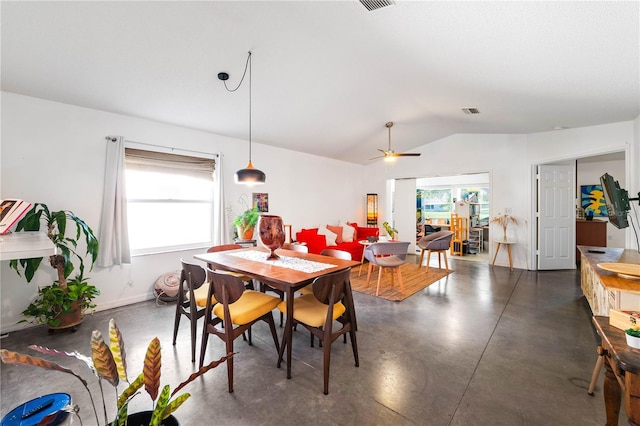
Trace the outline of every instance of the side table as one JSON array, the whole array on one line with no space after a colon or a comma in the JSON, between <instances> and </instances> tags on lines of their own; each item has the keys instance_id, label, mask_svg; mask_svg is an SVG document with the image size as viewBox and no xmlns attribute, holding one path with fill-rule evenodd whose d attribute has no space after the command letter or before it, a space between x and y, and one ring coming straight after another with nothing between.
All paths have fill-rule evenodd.
<instances>
[{"instance_id":1,"label":"side table","mask_svg":"<svg viewBox=\"0 0 640 426\"><path fill-rule=\"evenodd\" d=\"M363 252L360 263L358 277L360 277L361 273L362 266L364 262L364 250L370 245L374 243L367 241L369 240L359 240L358 242L362 245L364 246L363 251Z\"/></svg>"},{"instance_id":2,"label":"side table","mask_svg":"<svg viewBox=\"0 0 640 426\"><path fill-rule=\"evenodd\" d=\"M493 266L494 264L501 246L506 246L507 250L510 270L513 271L512 261L511 246L512 245L516 243L516 241L510 240L494 240L497 244L496 251L493 260L491 264Z\"/></svg>"}]
</instances>

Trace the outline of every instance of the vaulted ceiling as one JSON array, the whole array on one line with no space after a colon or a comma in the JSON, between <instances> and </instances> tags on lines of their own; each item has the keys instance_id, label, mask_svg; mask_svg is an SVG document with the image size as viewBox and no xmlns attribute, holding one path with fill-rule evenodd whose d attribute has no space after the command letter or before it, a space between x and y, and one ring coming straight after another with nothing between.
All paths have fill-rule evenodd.
<instances>
[{"instance_id":1,"label":"vaulted ceiling","mask_svg":"<svg viewBox=\"0 0 640 426\"><path fill-rule=\"evenodd\" d=\"M252 125L254 142L365 164L388 144L385 123L393 120L392 144L395 151L407 151L455 133L529 133L631 120L640 115L640 18L638 2L426 2L397 0L395 5L369 12L356 0L341 1L55 2L1 2L2 90L11 92L194 128L243 139L248 139L248 86L245 82L237 92L228 93L216 75L223 71L230 74L229 87L235 87L241 78L248 51L252 51ZM480 114L463 114L464 107L478 108Z\"/></svg>"}]
</instances>

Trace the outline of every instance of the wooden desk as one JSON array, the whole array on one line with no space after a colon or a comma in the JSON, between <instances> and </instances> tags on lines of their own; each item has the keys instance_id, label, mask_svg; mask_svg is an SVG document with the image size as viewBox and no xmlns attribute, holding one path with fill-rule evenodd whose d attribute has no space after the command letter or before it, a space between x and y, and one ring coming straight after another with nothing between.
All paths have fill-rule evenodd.
<instances>
[{"instance_id":1,"label":"wooden desk","mask_svg":"<svg viewBox=\"0 0 640 426\"><path fill-rule=\"evenodd\" d=\"M242 251L257 251L264 252L266 257L269 251L263 248L248 248L243 249L193 255L196 259L206 262L210 268L231 271L246 275L284 292L286 296L287 309L285 329L283 338L286 342L287 352L287 379L291 378L293 306L294 292L312 283L315 278L331 273L340 271L358 265L358 261L346 260L314 254L297 252L290 250L278 249L277 253L282 256L295 257L322 263L329 264L336 266L317 272L309 273L265 263L254 261L231 255L231 253ZM355 314L353 300L348 300L348 308Z\"/></svg>"},{"instance_id":2,"label":"wooden desk","mask_svg":"<svg viewBox=\"0 0 640 426\"><path fill-rule=\"evenodd\" d=\"M598 354L604 357L605 362L604 397L607 421L606 425L610 426L617 425L618 421L622 394L624 394L625 410L630 425L640 425L640 350L629 347L626 343L624 331L609 325L609 317L593 316L593 322L598 333L602 339L602 344L598 348Z\"/></svg>"},{"instance_id":3,"label":"wooden desk","mask_svg":"<svg viewBox=\"0 0 640 426\"><path fill-rule=\"evenodd\" d=\"M629 249L586 246L577 246L582 256L581 267L581 288L591 308L593 315L609 316L609 308L640 310L640 280L624 278L613 272L603 270L596 266L600 263L613 262L640 264L640 255L637 251Z\"/></svg>"}]
</instances>

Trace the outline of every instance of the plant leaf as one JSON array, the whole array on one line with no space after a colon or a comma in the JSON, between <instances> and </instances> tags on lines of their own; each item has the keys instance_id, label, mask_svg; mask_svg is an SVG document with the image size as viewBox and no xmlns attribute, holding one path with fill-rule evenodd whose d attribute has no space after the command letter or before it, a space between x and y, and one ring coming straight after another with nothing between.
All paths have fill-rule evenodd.
<instances>
[{"instance_id":1,"label":"plant leaf","mask_svg":"<svg viewBox=\"0 0 640 426\"><path fill-rule=\"evenodd\" d=\"M127 402L144 384L144 375L141 373L121 394L118 399L117 404L118 409L124 406Z\"/></svg>"},{"instance_id":2,"label":"plant leaf","mask_svg":"<svg viewBox=\"0 0 640 426\"><path fill-rule=\"evenodd\" d=\"M72 375L78 378L86 388L87 383L83 378L71 370L58 364L37 357L33 357L4 349L0 349L0 357L2 361L7 364L17 364L38 367L45 369L58 371Z\"/></svg>"},{"instance_id":3,"label":"plant leaf","mask_svg":"<svg viewBox=\"0 0 640 426\"><path fill-rule=\"evenodd\" d=\"M236 353L230 353L216 361L213 361L209 364L201 368L196 372L190 375L189 378L180 384L174 390L171 395L172 397L180 390L189 383L198 377L210 370L216 367L223 362L231 358Z\"/></svg>"},{"instance_id":4,"label":"plant leaf","mask_svg":"<svg viewBox=\"0 0 640 426\"><path fill-rule=\"evenodd\" d=\"M155 401L157 397L160 384L161 354L159 338L155 337L149 344L145 357L143 371L144 377L145 389L153 401Z\"/></svg>"},{"instance_id":5,"label":"plant leaf","mask_svg":"<svg viewBox=\"0 0 640 426\"><path fill-rule=\"evenodd\" d=\"M161 420L164 420L166 418L178 409L191 395L188 393L184 393L176 398L170 402L164 410L162 414Z\"/></svg>"},{"instance_id":6,"label":"plant leaf","mask_svg":"<svg viewBox=\"0 0 640 426\"><path fill-rule=\"evenodd\" d=\"M92 372L96 375L98 375L94 367L91 357L81 354L77 351L69 352L60 351L37 345L31 345L27 347L43 354L51 355L60 356L77 359L83 361Z\"/></svg>"},{"instance_id":7,"label":"plant leaf","mask_svg":"<svg viewBox=\"0 0 640 426\"><path fill-rule=\"evenodd\" d=\"M164 411L168 404L170 396L170 389L169 385L165 385L163 388L153 412L150 421L149 426L159 426L162 419L162 415Z\"/></svg>"},{"instance_id":8,"label":"plant leaf","mask_svg":"<svg viewBox=\"0 0 640 426\"><path fill-rule=\"evenodd\" d=\"M91 338L92 360L93 360L94 366L98 374L98 377L103 378L115 387L119 384L119 379L116 365L114 361L113 356L107 345L106 345L100 332L96 330L93 330Z\"/></svg>"},{"instance_id":9,"label":"plant leaf","mask_svg":"<svg viewBox=\"0 0 640 426\"><path fill-rule=\"evenodd\" d=\"M126 354L124 342L122 335L116 324L114 319L110 319L109 324L109 346L115 362L120 379L128 381L126 369Z\"/></svg>"}]
</instances>

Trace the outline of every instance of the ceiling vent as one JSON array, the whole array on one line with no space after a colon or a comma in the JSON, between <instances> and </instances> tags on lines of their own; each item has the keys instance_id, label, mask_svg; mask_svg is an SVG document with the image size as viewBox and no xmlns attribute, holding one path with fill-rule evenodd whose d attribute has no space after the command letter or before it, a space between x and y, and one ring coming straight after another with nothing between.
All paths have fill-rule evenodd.
<instances>
[{"instance_id":1,"label":"ceiling vent","mask_svg":"<svg viewBox=\"0 0 640 426\"><path fill-rule=\"evenodd\" d=\"M359 0L362 5L369 11L371 11L385 7L394 5L396 1L392 0Z\"/></svg>"},{"instance_id":2,"label":"ceiling vent","mask_svg":"<svg viewBox=\"0 0 640 426\"><path fill-rule=\"evenodd\" d=\"M465 114L469 114L471 115L476 114L480 114L480 111L476 108L461 108L461 109Z\"/></svg>"}]
</instances>

